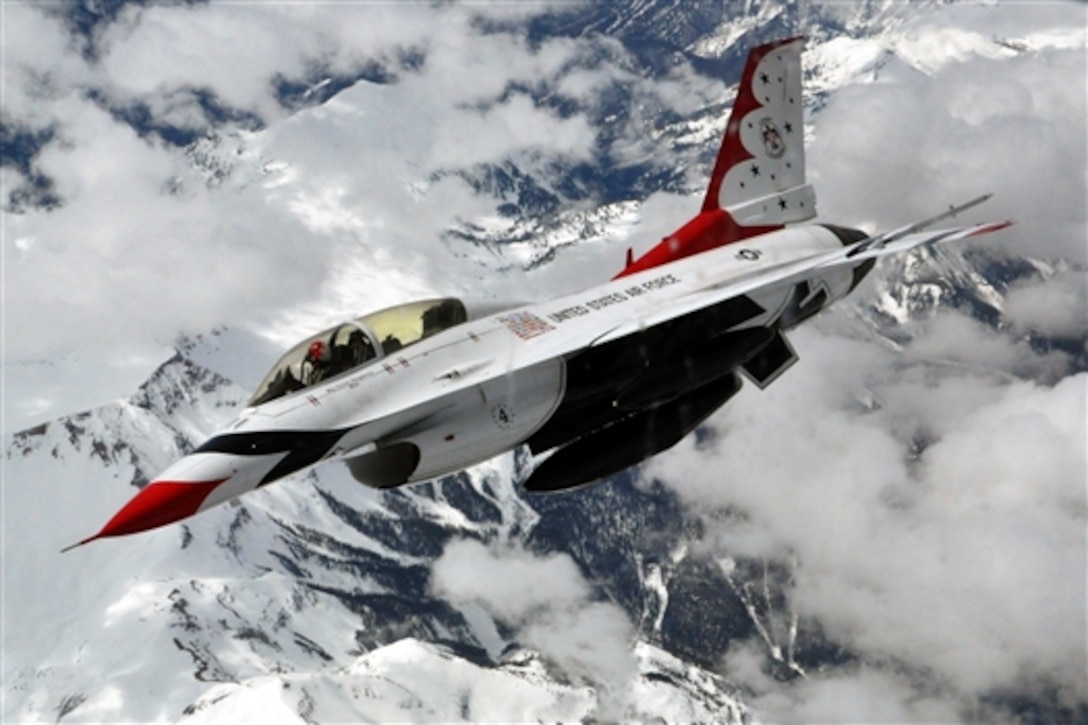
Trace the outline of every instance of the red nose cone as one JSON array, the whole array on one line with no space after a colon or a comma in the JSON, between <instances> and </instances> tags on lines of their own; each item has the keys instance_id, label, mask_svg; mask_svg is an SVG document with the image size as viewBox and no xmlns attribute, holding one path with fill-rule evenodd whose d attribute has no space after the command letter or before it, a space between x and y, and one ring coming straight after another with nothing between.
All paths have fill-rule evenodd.
<instances>
[{"instance_id":1,"label":"red nose cone","mask_svg":"<svg viewBox=\"0 0 1088 725\"><path fill-rule=\"evenodd\" d=\"M227 479L221 479L215 481L199 482L154 481L143 489L116 514L97 534L69 547L64 551L100 538L125 535L145 531L171 523L195 514L210 492Z\"/></svg>"}]
</instances>

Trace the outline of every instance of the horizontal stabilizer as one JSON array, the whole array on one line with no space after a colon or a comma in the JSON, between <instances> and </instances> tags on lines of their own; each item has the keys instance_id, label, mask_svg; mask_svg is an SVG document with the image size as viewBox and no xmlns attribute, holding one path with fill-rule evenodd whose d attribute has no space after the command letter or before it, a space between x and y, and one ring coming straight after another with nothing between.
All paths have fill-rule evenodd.
<instances>
[{"instance_id":1,"label":"horizontal stabilizer","mask_svg":"<svg viewBox=\"0 0 1088 725\"><path fill-rule=\"evenodd\" d=\"M971 227L936 230L901 235L892 241L883 243L879 246L872 244L872 239L862 241L848 250L846 257L840 260L833 260L822 265L821 268L828 268L838 266L853 266L866 260L905 252L923 245L949 242L990 233L1011 226L1013 222L1007 219L1006 221L980 224Z\"/></svg>"},{"instance_id":2,"label":"horizontal stabilizer","mask_svg":"<svg viewBox=\"0 0 1088 725\"><path fill-rule=\"evenodd\" d=\"M875 249L887 249L889 254L908 250L920 244L959 239L995 231L1011 225L1011 221L983 224L973 227L933 232L923 236L918 233L941 221L955 217L960 213L983 203L991 198L993 194L986 194L959 205L950 205L947 210L939 214L866 239L853 246L847 253L847 257L852 259L856 257L864 259L863 253ZM935 237L931 239L918 239L931 236ZM883 256L878 254L870 256Z\"/></svg>"},{"instance_id":3,"label":"horizontal stabilizer","mask_svg":"<svg viewBox=\"0 0 1088 725\"><path fill-rule=\"evenodd\" d=\"M658 307L634 320L618 326L598 338L593 344L599 346L722 302L754 293L760 290L786 287L832 269L855 268L869 260L892 254L901 253L922 245L948 242L990 233L1011 226L1012 221L991 222L968 227L924 232L918 231L986 200L987 195L945 212L935 217L903 227L890 233L868 238L840 248L766 268L739 278L727 279L702 294L682 297Z\"/></svg>"}]
</instances>

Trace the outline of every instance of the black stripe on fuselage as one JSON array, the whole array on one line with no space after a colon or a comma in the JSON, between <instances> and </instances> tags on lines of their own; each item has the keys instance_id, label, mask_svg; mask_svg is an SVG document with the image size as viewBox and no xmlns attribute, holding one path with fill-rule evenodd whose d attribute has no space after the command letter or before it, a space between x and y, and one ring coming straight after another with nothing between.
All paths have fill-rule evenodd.
<instances>
[{"instance_id":1,"label":"black stripe on fuselage","mask_svg":"<svg viewBox=\"0 0 1088 725\"><path fill-rule=\"evenodd\" d=\"M262 478L259 487L314 464L327 454L332 448L350 429L339 430L311 431L295 430L261 431L223 434L212 438L196 449L195 453L222 453L243 456L262 456L280 453L288 454Z\"/></svg>"},{"instance_id":2,"label":"black stripe on fuselage","mask_svg":"<svg viewBox=\"0 0 1088 725\"><path fill-rule=\"evenodd\" d=\"M844 247L849 247L870 238L865 232L857 229L828 224L823 224L822 226L833 233ZM853 291L873 268L875 264L876 259L869 259L856 266L852 270L852 279L850 291ZM848 253L848 258L856 255L866 250L868 245L862 245Z\"/></svg>"}]
</instances>

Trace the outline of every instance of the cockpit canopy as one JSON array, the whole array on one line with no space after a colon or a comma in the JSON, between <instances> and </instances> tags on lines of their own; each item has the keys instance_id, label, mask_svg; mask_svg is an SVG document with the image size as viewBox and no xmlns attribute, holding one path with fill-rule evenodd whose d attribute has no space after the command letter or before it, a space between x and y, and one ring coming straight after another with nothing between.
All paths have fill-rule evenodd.
<instances>
[{"instance_id":1,"label":"cockpit canopy","mask_svg":"<svg viewBox=\"0 0 1088 725\"><path fill-rule=\"evenodd\" d=\"M323 331L304 340L284 354L258 386L248 405L256 406L335 377L388 355L425 338L466 321L468 312L462 302L451 297L403 304L372 313Z\"/></svg>"}]
</instances>

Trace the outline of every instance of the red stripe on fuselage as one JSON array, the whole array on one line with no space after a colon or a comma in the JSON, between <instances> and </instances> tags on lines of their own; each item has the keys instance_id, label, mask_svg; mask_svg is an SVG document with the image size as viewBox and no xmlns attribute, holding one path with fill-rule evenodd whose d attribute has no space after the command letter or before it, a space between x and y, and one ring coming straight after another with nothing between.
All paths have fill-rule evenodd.
<instances>
[{"instance_id":1,"label":"red stripe on fuselage","mask_svg":"<svg viewBox=\"0 0 1088 725\"><path fill-rule=\"evenodd\" d=\"M624 270L612 279L617 279L716 248L726 244L781 229L781 225L761 226L740 226L725 210L715 209L699 214L640 258L626 266Z\"/></svg>"}]
</instances>

